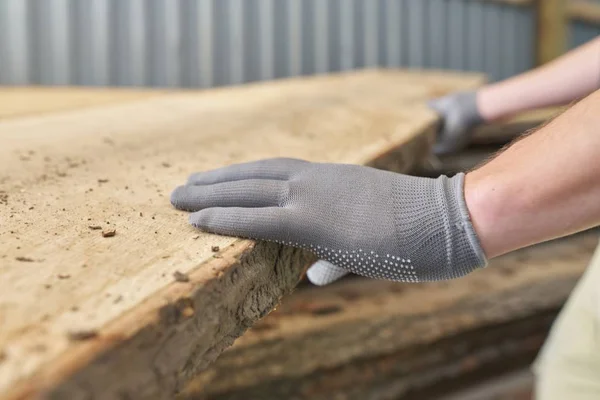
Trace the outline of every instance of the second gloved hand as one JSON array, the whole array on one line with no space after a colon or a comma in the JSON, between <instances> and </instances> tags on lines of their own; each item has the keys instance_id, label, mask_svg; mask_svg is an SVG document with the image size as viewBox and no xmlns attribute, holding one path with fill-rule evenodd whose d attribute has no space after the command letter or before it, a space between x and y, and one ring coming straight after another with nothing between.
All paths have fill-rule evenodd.
<instances>
[{"instance_id":1,"label":"second gloved hand","mask_svg":"<svg viewBox=\"0 0 600 400\"><path fill-rule=\"evenodd\" d=\"M226 235L273 241L310 250L323 260L337 266L331 273L351 272L369 277L408 282L444 280L462 276L486 264L486 259L469 218L463 194L464 174L450 178L443 176L437 179L413 177L356 165L313 163L295 159L280 158L235 165L192 175L186 185L178 187L171 195L171 203L179 209L193 212L190 216L190 223L205 231Z\"/></svg>"},{"instance_id":2,"label":"second gloved hand","mask_svg":"<svg viewBox=\"0 0 600 400\"><path fill-rule=\"evenodd\" d=\"M436 143L433 150L437 154L446 154L460 150L468 145L472 128L484 121L478 109L476 92L458 92L429 102L429 106L439 113L442 118L442 125L440 129Z\"/></svg>"}]
</instances>

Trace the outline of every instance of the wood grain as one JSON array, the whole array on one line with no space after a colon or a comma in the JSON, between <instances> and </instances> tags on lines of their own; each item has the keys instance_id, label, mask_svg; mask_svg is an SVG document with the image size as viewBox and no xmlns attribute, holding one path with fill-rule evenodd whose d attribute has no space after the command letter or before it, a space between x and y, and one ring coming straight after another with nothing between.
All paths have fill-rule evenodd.
<instances>
[{"instance_id":1,"label":"wood grain","mask_svg":"<svg viewBox=\"0 0 600 400\"><path fill-rule=\"evenodd\" d=\"M4 356L0 364L0 399L34 398L39 395L57 399L122 398L170 398L193 376L208 365L249 326L272 309L282 295L293 289L312 255L276 245L200 233L187 225L186 214L173 209L168 202L169 192L192 172L265 157L290 156L312 160L366 164L403 171L425 156L432 141L436 117L424 100L457 90L475 88L483 82L482 76L439 73L365 71L358 73L290 80L203 92L162 95L136 101L5 120L0 123L0 222L0 351ZM104 237L95 227L117 230L115 237ZM172 275L177 271L188 276L190 282L176 282ZM214 254L212 246L222 249Z\"/></svg>"},{"instance_id":2,"label":"wood grain","mask_svg":"<svg viewBox=\"0 0 600 400\"><path fill-rule=\"evenodd\" d=\"M487 268L455 281L425 284L402 284L358 278L346 280L324 288L306 288L287 297L278 309L258 323L190 384L181 398L198 400L291 399L432 399L462 385L470 385L501 372L529 364L545 338L552 321L587 265L598 242L598 231L588 232L514 252L491 261Z\"/></svg>"}]
</instances>

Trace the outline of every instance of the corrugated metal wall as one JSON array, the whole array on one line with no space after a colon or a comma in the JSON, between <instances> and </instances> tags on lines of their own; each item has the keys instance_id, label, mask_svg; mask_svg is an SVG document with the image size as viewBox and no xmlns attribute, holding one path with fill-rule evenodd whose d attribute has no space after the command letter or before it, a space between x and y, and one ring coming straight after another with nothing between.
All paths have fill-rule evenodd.
<instances>
[{"instance_id":1,"label":"corrugated metal wall","mask_svg":"<svg viewBox=\"0 0 600 400\"><path fill-rule=\"evenodd\" d=\"M0 84L55 84L207 87L280 77L376 66L431 68L484 71L496 80L525 70L533 66L534 14L530 8L469 0L0 0Z\"/></svg>"}]
</instances>

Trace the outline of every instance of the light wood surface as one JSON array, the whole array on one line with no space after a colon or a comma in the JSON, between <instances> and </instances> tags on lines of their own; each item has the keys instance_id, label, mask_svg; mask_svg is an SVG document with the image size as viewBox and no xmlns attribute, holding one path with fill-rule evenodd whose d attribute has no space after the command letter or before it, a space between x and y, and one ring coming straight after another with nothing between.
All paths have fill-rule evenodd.
<instances>
[{"instance_id":1,"label":"light wood surface","mask_svg":"<svg viewBox=\"0 0 600 400\"><path fill-rule=\"evenodd\" d=\"M253 327L214 363L190 384L182 398L200 400L286 399L290 398L324 400L336 398L351 399L399 399L408 394L410 399L436 399L458 384L475 385L485 377L497 376L508 369L528 366L540 347L554 318L587 265L598 242L598 231L581 234L517 251L491 261L488 267L456 281L424 284L402 284L357 278L348 280L323 288L305 288L284 299L280 307Z\"/></svg>"},{"instance_id":2,"label":"light wood surface","mask_svg":"<svg viewBox=\"0 0 600 400\"><path fill-rule=\"evenodd\" d=\"M106 104L114 104L147 98L167 93L166 91L150 89L120 89L64 87L0 87L0 120L17 117L70 110L96 106Z\"/></svg>"},{"instance_id":3,"label":"light wood surface","mask_svg":"<svg viewBox=\"0 0 600 400\"><path fill-rule=\"evenodd\" d=\"M293 288L313 256L278 245L204 234L188 226L186 213L174 210L169 203L169 192L192 172L265 157L289 156L318 161L360 163L402 171L424 158L433 139L436 117L424 100L457 90L475 88L483 82L482 76L441 73L367 71L360 73L291 80L195 93L171 94L137 101L10 119L0 122L0 348L0 399L32 398L44 392L49 398L85 399L94 397L150 399L171 398L190 378L205 367L242 332L275 306L281 296ZM174 272L187 274L188 282L175 282ZM104 238L101 232L116 229L116 236Z\"/></svg>"}]
</instances>

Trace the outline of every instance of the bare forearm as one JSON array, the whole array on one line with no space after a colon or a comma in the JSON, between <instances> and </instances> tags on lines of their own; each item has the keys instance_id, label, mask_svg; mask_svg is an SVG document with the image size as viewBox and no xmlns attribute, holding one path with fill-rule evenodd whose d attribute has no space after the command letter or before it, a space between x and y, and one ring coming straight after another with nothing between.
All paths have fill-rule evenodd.
<instances>
[{"instance_id":1,"label":"bare forearm","mask_svg":"<svg viewBox=\"0 0 600 400\"><path fill-rule=\"evenodd\" d=\"M490 121L509 116L522 111L556 105L563 105L584 97L600 87L600 36L546 65L504 81L487 86L480 91L477 99L479 111L485 120Z\"/></svg>"},{"instance_id":2,"label":"bare forearm","mask_svg":"<svg viewBox=\"0 0 600 400\"><path fill-rule=\"evenodd\" d=\"M489 258L529 245L574 233L600 224L600 89L583 100L537 132L517 142L489 163L468 174L465 181L465 197L474 225L486 254Z\"/></svg>"}]
</instances>

